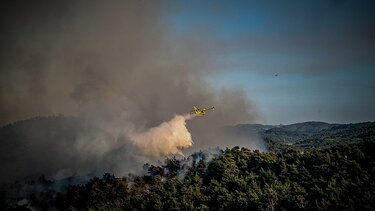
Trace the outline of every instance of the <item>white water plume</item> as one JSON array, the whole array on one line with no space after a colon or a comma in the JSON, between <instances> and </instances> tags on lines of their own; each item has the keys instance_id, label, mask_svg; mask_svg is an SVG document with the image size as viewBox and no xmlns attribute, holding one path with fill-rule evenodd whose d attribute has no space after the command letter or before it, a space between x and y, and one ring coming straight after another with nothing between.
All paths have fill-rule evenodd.
<instances>
[{"instance_id":1,"label":"white water plume","mask_svg":"<svg viewBox=\"0 0 375 211\"><path fill-rule=\"evenodd\" d=\"M144 132L130 135L133 142L142 152L144 154L148 156L156 157L172 155L179 155L184 156L180 149L188 148L192 146L193 142L192 138L190 133L186 127L186 121L191 119L195 116L188 114L184 115L175 115L175 117L167 122L162 122L159 126L151 128Z\"/></svg>"}]
</instances>

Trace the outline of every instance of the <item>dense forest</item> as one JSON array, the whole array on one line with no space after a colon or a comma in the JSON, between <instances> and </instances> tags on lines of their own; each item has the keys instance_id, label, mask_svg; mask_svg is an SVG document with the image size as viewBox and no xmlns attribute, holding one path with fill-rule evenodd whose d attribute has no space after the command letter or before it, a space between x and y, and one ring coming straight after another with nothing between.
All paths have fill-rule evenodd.
<instances>
[{"instance_id":1,"label":"dense forest","mask_svg":"<svg viewBox=\"0 0 375 211\"><path fill-rule=\"evenodd\" d=\"M318 122L307 122L290 125L271 126L267 125L239 125L226 129L240 135L249 136L256 134L267 143L268 151L263 152L237 147L218 150L214 153L203 151L195 153L185 158L169 158L159 165L144 164L143 168L145 173L120 177L107 173L100 177L80 178L76 176L60 181L47 179L43 176L36 180L26 181L18 181L0 190L0 210L200 210L375 210L375 123L341 124L330 124ZM80 125L77 119L71 118L54 117L26 121L0 128L0 139L10 144L22 138L22 134L27 135L29 130L34 131L42 127L46 121L50 126L49 133L42 135L26 136L36 140L46 136L50 140L54 138L54 134L60 134L59 138L74 137L77 130L88 129ZM76 123L74 127L67 127L72 123Z\"/></svg>"},{"instance_id":2,"label":"dense forest","mask_svg":"<svg viewBox=\"0 0 375 211\"><path fill-rule=\"evenodd\" d=\"M157 166L146 164L147 175L139 176L133 176L118 178L110 174L105 174L102 178L94 177L87 184L71 186L64 192L45 191L35 195L31 195L28 204L14 206L13 209L32 207L44 210L171 210L317 210L373 210L375 206L375 142L364 142L356 144L344 144L325 149L308 149L302 150L291 148L275 152L262 152L236 147L230 149L222 150L220 154L210 160L202 152L193 154L188 161L174 158L166 159L163 165ZM44 180L45 186L48 187L50 181Z\"/></svg>"}]
</instances>

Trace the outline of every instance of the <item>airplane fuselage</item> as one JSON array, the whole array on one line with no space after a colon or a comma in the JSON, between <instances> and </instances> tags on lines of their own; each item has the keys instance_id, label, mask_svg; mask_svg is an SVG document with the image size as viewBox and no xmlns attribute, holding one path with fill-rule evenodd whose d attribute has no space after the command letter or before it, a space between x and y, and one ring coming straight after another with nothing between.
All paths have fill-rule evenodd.
<instances>
[{"instance_id":1,"label":"airplane fuselage","mask_svg":"<svg viewBox=\"0 0 375 211\"><path fill-rule=\"evenodd\" d=\"M200 109L195 106L194 105L194 109L193 113L196 115L202 116L205 115L207 110L213 110L214 108L214 107L206 109L208 108L206 108Z\"/></svg>"}]
</instances>

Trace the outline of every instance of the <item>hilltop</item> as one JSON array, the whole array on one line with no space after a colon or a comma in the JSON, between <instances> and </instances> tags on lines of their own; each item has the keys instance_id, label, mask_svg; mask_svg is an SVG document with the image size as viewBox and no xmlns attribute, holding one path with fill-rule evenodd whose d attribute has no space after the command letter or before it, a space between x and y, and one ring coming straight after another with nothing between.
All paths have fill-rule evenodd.
<instances>
[{"instance_id":1,"label":"hilltop","mask_svg":"<svg viewBox=\"0 0 375 211\"><path fill-rule=\"evenodd\" d=\"M231 131L244 135L250 135L256 133L265 140L271 151L280 147L291 146L301 148L325 148L340 144L351 143L358 143L364 141L375 141L375 122L352 123L348 124L331 124L323 122L310 121L310 122L297 123L288 125L277 125L245 124L240 124L233 127Z\"/></svg>"}]
</instances>

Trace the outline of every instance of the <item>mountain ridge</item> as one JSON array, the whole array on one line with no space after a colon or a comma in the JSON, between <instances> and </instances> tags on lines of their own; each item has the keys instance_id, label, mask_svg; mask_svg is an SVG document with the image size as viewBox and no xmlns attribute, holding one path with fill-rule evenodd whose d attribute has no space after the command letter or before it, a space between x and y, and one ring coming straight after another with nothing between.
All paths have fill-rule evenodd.
<instances>
[{"instance_id":1,"label":"mountain ridge","mask_svg":"<svg viewBox=\"0 0 375 211\"><path fill-rule=\"evenodd\" d=\"M268 145L273 145L268 148L274 149L275 145L279 145L275 148L285 145L306 148L311 148L328 147L339 144L348 143L353 143L365 141L375 141L375 122L365 122L344 124L309 121L310 122L305 122L286 125L276 125L278 126L255 124L239 124L231 128L233 132L244 135L248 135L256 133L267 142Z\"/></svg>"}]
</instances>

